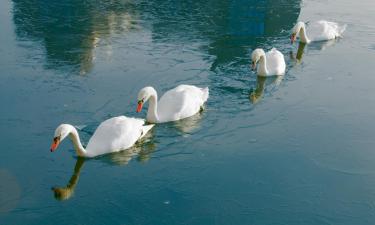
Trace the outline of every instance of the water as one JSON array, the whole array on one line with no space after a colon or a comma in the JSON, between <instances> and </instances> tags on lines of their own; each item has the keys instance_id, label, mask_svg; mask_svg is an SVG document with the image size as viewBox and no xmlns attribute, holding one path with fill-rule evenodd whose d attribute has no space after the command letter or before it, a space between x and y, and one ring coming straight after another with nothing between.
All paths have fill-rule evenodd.
<instances>
[{"instance_id":1,"label":"water","mask_svg":"<svg viewBox=\"0 0 375 225\"><path fill-rule=\"evenodd\" d=\"M374 220L375 185L374 114L375 110L373 64L375 58L374 1L255 1L234 0L228 1L80 1L41 1L7 0L1 2L0 65L0 134L1 151L0 164L0 224L263 224L372 224ZM86 143L101 121L120 114L145 118L145 110L140 114L135 113L137 92L144 86L152 85L161 93L182 83L210 87L210 97L204 112L188 120L157 125L149 137L130 150L89 160L77 159L70 142L65 140L54 154L49 149L55 127L62 122L80 127L82 139ZM312 44L300 49L289 44L289 31L297 20L317 20L323 18L348 25L344 38L337 41ZM268 49L276 47L283 52L287 60L287 73L283 79L257 79L249 66L250 52L257 47Z\"/></svg>"}]
</instances>

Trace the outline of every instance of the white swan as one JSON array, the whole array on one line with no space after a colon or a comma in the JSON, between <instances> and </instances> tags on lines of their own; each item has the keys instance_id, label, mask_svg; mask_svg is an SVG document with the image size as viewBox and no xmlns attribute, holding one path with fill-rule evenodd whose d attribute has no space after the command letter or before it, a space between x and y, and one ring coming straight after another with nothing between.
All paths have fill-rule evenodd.
<instances>
[{"instance_id":1,"label":"white swan","mask_svg":"<svg viewBox=\"0 0 375 225\"><path fill-rule=\"evenodd\" d=\"M131 118L123 116L118 116L106 120L100 124L93 135L90 139L86 149L82 145L77 130L72 125L66 124L62 124L58 126L55 132L53 142L51 146L51 152L55 151L61 141L69 135L72 141L77 154L83 157L93 157L104 154L124 150L134 145L136 141L143 137L154 125L144 125L145 121L143 119Z\"/></svg>"},{"instance_id":2,"label":"white swan","mask_svg":"<svg viewBox=\"0 0 375 225\"><path fill-rule=\"evenodd\" d=\"M284 57L282 53L275 48L273 48L269 51L266 54L263 49L258 48L253 51L251 56L252 62L252 69L256 68L258 61L259 63L259 67L258 65L257 72L258 76L267 76L280 75L284 75L285 73L286 66Z\"/></svg>"},{"instance_id":3,"label":"white swan","mask_svg":"<svg viewBox=\"0 0 375 225\"><path fill-rule=\"evenodd\" d=\"M322 41L334 39L340 37L346 29L346 25L340 25L334 22L325 21L323 20L319 20L321 21L309 22L307 27L306 29L306 24L303 22L299 22L295 25L293 29L292 30L291 41L292 45L298 35L300 38L300 42L307 43L309 43L313 41Z\"/></svg>"},{"instance_id":4,"label":"white swan","mask_svg":"<svg viewBox=\"0 0 375 225\"><path fill-rule=\"evenodd\" d=\"M138 101L137 112L140 112L144 103L148 100L150 101L146 119L151 123L160 123L179 120L185 118L190 117L199 112L203 108L203 104L207 101L209 95L209 91L208 87L204 88L199 88L195 86L189 85L180 85L175 88L168 91L158 100L157 94L156 90L152 87L146 87L140 90L138 97Z\"/></svg>"}]
</instances>

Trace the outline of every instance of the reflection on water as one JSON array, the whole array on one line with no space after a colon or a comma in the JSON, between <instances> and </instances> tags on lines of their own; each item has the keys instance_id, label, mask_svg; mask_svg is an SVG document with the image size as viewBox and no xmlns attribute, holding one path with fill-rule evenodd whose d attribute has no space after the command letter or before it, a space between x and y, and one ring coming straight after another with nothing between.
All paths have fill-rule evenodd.
<instances>
[{"instance_id":1,"label":"reflection on water","mask_svg":"<svg viewBox=\"0 0 375 225\"><path fill-rule=\"evenodd\" d=\"M281 81L283 80L284 76L270 76L272 77L257 76L257 78L256 89L250 92L249 98L251 103L255 104L259 102L262 98L264 94L266 87L266 86L270 86L273 89L280 85Z\"/></svg>"},{"instance_id":2,"label":"reflection on water","mask_svg":"<svg viewBox=\"0 0 375 225\"><path fill-rule=\"evenodd\" d=\"M248 101L249 93L249 86L258 86L257 93L252 95L252 99L254 103L258 101L266 90L261 91L261 81L256 81L250 73L250 54L254 48L259 48L270 49L274 46L284 54L289 51L290 45L288 41L289 32L293 25L297 20L300 13L301 5L299 0L287 1L278 0L274 1L252 1L236 0L230 2L229 11L223 15L228 23L223 23L222 32L219 34L209 36L209 45L207 49L208 54L213 57L210 68L212 73L209 77L212 91L211 101L216 101L217 105L221 103L222 99L226 99L226 106L219 109L226 112L239 111L241 107L237 100Z\"/></svg>"},{"instance_id":3,"label":"reflection on water","mask_svg":"<svg viewBox=\"0 0 375 225\"><path fill-rule=\"evenodd\" d=\"M307 49L310 50L316 50L320 51L324 50L329 47L333 46L339 39L331 39L333 40L314 42L308 44ZM290 51L290 58L298 64L302 62L302 58L305 50L306 44L306 43L299 42L297 52L295 56L293 52L294 51Z\"/></svg>"},{"instance_id":4,"label":"reflection on water","mask_svg":"<svg viewBox=\"0 0 375 225\"><path fill-rule=\"evenodd\" d=\"M323 41L315 41L308 44L307 49L309 50L313 50L322 51L329 47L330 47L336 44L336 42L340 39L331 39L333 40ZM297 53L294 57L294 55L293 51L290 51L290 58L298 64L302 62L302 58L305 50L306 44L306 43L299 42L298 46Z\"/></svg>"},{"instance_id":5,"label":"reflection on water","mask_svg":"<svg viewBox=\"0 0 375 225\"><path fill-rule=\"evenodd\" d=\"M103 1L99 4L95 1L90 0L82 2L78 2L70 0L62 2L54 0L47 3L41 3L36 0L25 1L21 0L13 0L13 20L16 26L16 33L20 40L31 40L40 43L45 49L46 67L54 69L70 67L84 74L90 71L94 64L96 47L104 39L136 30L141 28L140 23L151 23L141 27L152 27L152 34L154 41L176 41L187 38L192 42L207 41L211 42L209 50L210 55L217 56L212 69L222 62L232 58L224 46L229 44L231 53L234 50L242 55L246 55L248 50L243 48L244 45L251 45L255 47L267 38L283 35L283 31L290 29L297 19L300 12L300 0L294 0L286 2L282 0L274 0L271 5L268 1L225 0L196 2L189 4L166 1L153 1L141 3L127 0ZM112 54L110 43L106 43L108 47L108 54ZM181 27L189 27L189 34L187 37L185 30ZM237 43L232 45L232 41Z\"/></svg>"},{"instance_id":6,"label":"reflection on water","mask_svg":"<svg viewBox=\"0 0 375 225\"><path fill-rule=\"evenodd\" d=\"M278 36L283 31L289 30L298 17L300 10L300 0L285 1L279 0L272 1L271 5L269 1L263 0L233 0L230 5L228 29L232 35L258 36Z\"/></svg>"},{"instance_id":7,"label":"reflection on water","mask_svg":"<svg viewBox=\"0 0 375 225\"><path fill-rule=\"evenodd\" d=\"M132 147L126 150L118 152L112 153L94 158L108 164L117 166L122 165L127 165L134 156L138 155L137 160L138 161L143 163L147 162L150 158L152 153L155 149L156 145L153 141L150 132L142 139L138 142ZM68 183L65 187L53 187L52 190L54 193L54 197L58 200L67 200L72 197L76 188L79 178L81 170L84 164L85 160L91 161L82 157L78 157L75 165L73 174Z\"/></svg>"},{"instance_id":8,"label":"reflection on water","mask_svg":"<svg viewBox=\"0 0 375 225\"><path fill-rule=\"evenodd\" d=\"M152 130L149 132L139 141L132 147L126 150L118 152L112 153L99 157L98 159L106 163L113 165L127 165L132 158L138 154L137 161L142 162L147 162L150 158L151 154L153 153L156 148L156 144L152 138L154 130Z\"/></svg>"},{"instance_id":9,"label":"reflection on water","mask_svg":"<svg viewBox=\"0 0 375 225\"><path fill-rule=\"evenodd\" d=\"M74 70L78 70L80 74L84 74L88 72L92 69L95 56L95 48L100 40L116 33L124 33L136 27L137 15L131 2L127 1L116 1L117 7L113 7L114 2L108 1L103 1L99 4L95 1L74 1L70 0L61 2L54 0L45 3L35 0L26 1L22 0L13 0L13 19L16 26L16 34L22 40L31 40L36 41L42 44L45 50L46 64L47 68L66 68L66 66L72 67Z\"/></svg>"},{"instance_id":10,"label":"reflection on water","mask_svg":"<svg viewBox=\"0 0 375 225\"><path fill-rule=\"evenodd\" d=\"M306 45L306 43L299 42L297 53L294 57L294 55L293 51L290 51L290 57L294 62L295 60L297 64L301 63L304 52L304 49Z\"/></svg>"},{"instance_id":11,"label":"reflection on water","mask_svg":"<svg viewBox=\"0 0 375 225\"><path fill-rule=\"evenodd\" d=\"M153 142L149 142L145 143L140 143L140 144L142 147L140 151L138 153L138 157L136 158L138 162L145 163L149 161L153 152L154 152L156 148L156 144Z\"/></svg>"},{"instance_id":12,"label":"reflection on water","mask_svg":"<svg viewBox=\"0 0 375 225\"><path fill-rule=\"evenodd\" d=\"M232 0L228 12L224 14L227 18L228 23L224 23L224 31L219 35L211 37L211 42L209 50L210 55L217 57L211 66L211 70L215 70L220 65L231 63L237 58L247 58L249 50L260 47L269 47L270 42L270 38L280 38L286 36L288 31L290 30L300 14L300 0L286 1L280 0L272 1L272 5L270 2L264 0L260 1L253 0L249 1L243 0Z\"/></svg>"},{"instance_id":13,"label":"reflection on water","mask_svg":"<svg viewBox=\"0 0 375 225\"><path fill-rule=\"evenodd\" d=\"M201 111L194 115L190 117L180 120L173 122L173 124L181 133L185 134L189 134L193 132L198 129L199 129L201 120L202 120L204 112L202 109Z\"/></svg>"},{"instance_id":14,"label":"reflection on water","mask_svg":"<svg viewBox=\"0 0 375 225\"><path fill-rule=\"evenodd\" d=\"M340 39L338 38L339 39L334 39L325 41L313 42L308 45L309 50L310 49L317 50L324 50L329 47L333 46L337 43L335 42L339 42Z\"/></svg>"},{"instance_id":15,"label":"reflection on water","mask_svg":"<svg viewBox=\"0 0 375 225\"><path fill-rule=\"evenodd\" d=\"M58 200L66 200L70 198L73 194L79 179L81 169L84 163L85 159L81 157L78 157L75 165L73 174L67 185L64 187L53 187L52 190L54 193L54 197Z\"/></svg>"},{"instance_id":16,"label":"reflection on water","mask_svg":"<svg viewBox=\"0 0 375 225\"><path fill-rule=\"evenodd\" d=\"M374 32L374 1L323 1L273 0L206 0L181 1L175 0L101 0L66 1L6 0L0 2L1 33L2 71L0 78L0 135L1 151L0 164L11 176L0 172L0 224L51 224L140 224L144 225L165 224L239 224L371 224L375 219L373 204L375 200L375 159L373 138L375 122L372 117L375 107L372 69L375 53L373 48ZM88 160L69 167L66 178L55 180L63 165L71 165L73 152L62 151L57 155L39 151L49 146L49 138L56 124L67 121L76 124L94 124L84 129L93 131L101 121L119 114L135 116L134 99L139 89L149 84L165 90L183 83L211 87L206 111L195 121L160 124L155 127L153 140L143 143L137 148ZM311 43L298 52L289 42L290 29L297 19L302 6L301 19L335 18L351 27L343 40L325 52L315 49L320 43ZM250 70L250 52L258 47L268 50L275 46L286 55L292 48L298 60L306 61L303 66L292 67L292 63L288 63L288 71L280 85L273 78L259 79ZM55 191L58 198L72 200L63 202L54 200ZM83 140L88 140L90 135L82 133ZM84 77L70 75L86 72ZM54 185L59 185L54 192L49 189Z\"/></svg>"}]
</instances>

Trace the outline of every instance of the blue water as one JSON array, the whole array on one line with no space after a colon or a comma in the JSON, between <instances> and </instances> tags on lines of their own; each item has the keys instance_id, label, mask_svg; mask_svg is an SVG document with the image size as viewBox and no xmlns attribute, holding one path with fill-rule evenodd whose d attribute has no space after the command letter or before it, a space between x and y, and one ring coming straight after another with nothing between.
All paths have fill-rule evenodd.
<instances>
[{"instance_id":1,"label":"blue water","mask_svg":"<svg viewBox=\"0 0 375 225\"><path fill-rule=\"evenodd\" d=\"M90 1L71 1L4 0L0 2L0 140L1 146L0 169L0 224L277 224L373 224L375 220L375 118L375 77L373 73L375 58L375 2L371 0L355 2L347 0L269 1L242 0L196 1ZM119 115L145 117L146 109L140 114L135 113L138 90L147 85L153 85L160 94L179 84L191 84L210 87L210 96L205 111L188 120L157 125L147 139L127 151L87 160L77 158L70 142L65 140L56 152L50 154L49 149L55 128L61 123L70 123L80 128L81 139L86 143L101 121ZM297 20L309 21L327 19L348 25L343 38L335 41L311 44L306 46L291 45L289 40L290 30ZM260 79L250 69L250 54L257 46L268 50L275 46L284 54L287 62L287 73L283 79Z\"/></svg>"}]
</instances>

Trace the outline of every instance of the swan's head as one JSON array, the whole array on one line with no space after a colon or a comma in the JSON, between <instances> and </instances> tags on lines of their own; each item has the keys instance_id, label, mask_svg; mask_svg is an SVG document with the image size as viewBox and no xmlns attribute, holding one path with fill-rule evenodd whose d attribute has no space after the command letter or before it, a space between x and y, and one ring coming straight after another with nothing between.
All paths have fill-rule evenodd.
<instances>
[{"instance_id":1,"label":"swan's head","mask_svg":"<svg viewBox=\"0 0 375 225\"><path fill-rule=\"evenodd\" d=\"M138 103L137 110L135 111L140 112L142 109L143 105L152 95L156 95L156 92L154 88L152 87L144 87L139 91L137 101L138 99Z\"/></svg>"},{"instance_id":2,"label":"swan's head","mask_svg":"<svg viewBox=\"0 0 375 225\"><path fill-rule=\"evenodd\" d=\"M52 152L56 150L61 141L67 137L71 131L72 130L72 126L67 124L62 124L58 126L55 131L53 141L50 149L51 151Z\"/></svg>"},{"instance_id":3,"label":"swan's head","mask_svg":"<svg viewBox=\"0 0 375 225\"><path fill-rule=\"evenodd\" d=\"M68 187L55 187L53 188L52 189L52 190L54 193L55 198L58 200L66 200L70 198L73 195L74 191L74 187L73 189Z\"/></svg>"},{"instance_id":4,"label":"swan's head","mask_svg":"<svg viewBox=\"0 0 375 225\"><path fill-rule=\"evenodd\" d=\"M291 37L290 37L292 45L294 43L302 27L303 28L305 26L304 22L300 22L302 21L298 22L297 23L297 24L293 27Z\"/></svg>"},{"instance_id":5,"label":"swan's head","mask_svg":"<svg viewBox=\"0 0 375 225\"><path fill-rule=\"evenodd\" d=\"M259 49L256 49L252 52L251 57L252 65L252 69L255 69L256 67L257 62L259 61L260 57L265 55L265 53L263 49L257 48Z\"/></svg>"}]
</instances>

